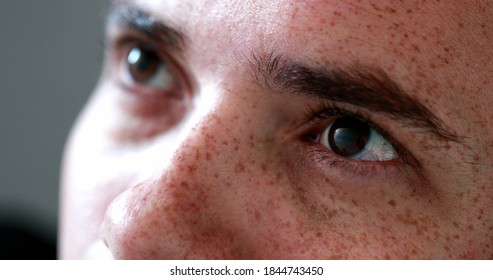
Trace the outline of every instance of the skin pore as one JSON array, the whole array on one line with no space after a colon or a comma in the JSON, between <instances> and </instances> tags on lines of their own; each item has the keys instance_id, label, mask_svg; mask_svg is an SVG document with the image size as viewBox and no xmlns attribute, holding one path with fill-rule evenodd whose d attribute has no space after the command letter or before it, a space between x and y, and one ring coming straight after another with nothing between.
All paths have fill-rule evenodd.
<instances>
[{"instance_id":1,"label":"skin pore","mask_svg":"<svg viewBox=\"0 0 493 280\"><path fill-rule=\"evenodd\" d=\"M106 60L98 86L80 116L67 143L62 172L62 188L60 258L175 259L493 259L493 100L491 79L493 72L493 30L493 8L488 1L287 1L212 1L115 1L108 18ZM356 154L335 148L336 125L356 127L361 136L355 147L369 149Z\"/></svg>"}]
</instances>

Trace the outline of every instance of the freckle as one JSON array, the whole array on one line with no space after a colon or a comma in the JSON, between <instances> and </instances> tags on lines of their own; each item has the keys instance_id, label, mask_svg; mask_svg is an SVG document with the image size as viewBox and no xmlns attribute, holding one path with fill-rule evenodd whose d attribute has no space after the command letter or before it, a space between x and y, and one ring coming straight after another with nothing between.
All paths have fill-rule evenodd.
<instances>
[{"instance_id":1,"label":"freckle","mask_svg":"<svg viewBox=\"0 0 493 280\"><path fill-rule=\"evenodd\" d=\"M471 223L469 226L468 224L468 229L472 231L474 228L474 227Z\"/></svg>"},{"instance_id":2,"label":"freckle","mask_svg":"<svg viewBox=\"0 0 493 280\"><path fill-rule=\"evenodd\" d=\"M358 206L358 203L353 199L351 199L351 202L354 204L352 205Z\"/></svg>"},{"instance_id":3,"label":"freckle","mask_svg":"<svg viewBox=\"0 0 493 280\"><path fill-rule=\"evenodd\" d=\"M387 203L393 207L395 207L397 205L395 201L393 200L391 200Z\"/></svg>"},{"instance_id":4,"label":"freckle","mask_svg":"<svg viewBox=\"0 0 493 280\"><path fill-rule=\"evenodd\" d=\"M188 171L192 173L196 171L197 170L197 166L194 164L189 164L191 165L187 165L187 167Z\"/></svg>"},{"instance_id":5,"label":"freckle","mask_svg":"<svg viewBox=\"0 0 493 280\"><path fill-rule=\"evenodd\" d=\"M258 209L256 209L254 215L255 219L258 220L261 218L261 214L259 210L258 212Z\"/></svg>"},{"instance_id":6,"label":"freckle","mask_svg":"<svg viewBox=\"0 0 493 280\"><path fill-rule=\"evenodd\" d=\"M206 136L208 139L215 140L216 138L216 136L214 135L212 135L208 133Z\"/></svg>"},{"instance_id":7,"label":"freckle","mask_svg":"<svg viewBox=\"0 0 493 280\"><path fill-rule=\"evenodd\" d=\"M266 163L262 163L261 168L263 172L267 172L267 164Z\"/></svg>"},{"instance_id":8,"label":"freckle","mask_svg":"<svg viewBox=\"0 0 493 280\"><path fill-rule=\"evenodd\" d=\"M407 13L409 14L413 12L412 9L407 9L406 12Z\"/></svg>"},{"instance_id":9,"label":"freckle","mask_svg":"<svg viewBox=\"0 0 493 280\"><path fill-rule=\"evenodd\" d=\"M214 176L216 178L220 177L219 176L219 174L218 173L214 173L213 177Z\"/></svg>"},{"instance_id":10,"label":"freckle","mask_svg":"<svg viewBox=\"0 0 493 280\"><path fill-rule=\"evenodd\" d=\"M464 24L460 22L459 21L458 26L461 28L465 27L464 26Z\"/></svg>"},{"instance_id":11,"label":"freckle","mask_svg":"<svg viewBox=\"0 0 493 280\"><path fill-rule=\"evenodd\" d=\"M212 157L210 153L208 151L206 154L206 160L209 161L210 161Z\"/></svg>"}]
</instances>

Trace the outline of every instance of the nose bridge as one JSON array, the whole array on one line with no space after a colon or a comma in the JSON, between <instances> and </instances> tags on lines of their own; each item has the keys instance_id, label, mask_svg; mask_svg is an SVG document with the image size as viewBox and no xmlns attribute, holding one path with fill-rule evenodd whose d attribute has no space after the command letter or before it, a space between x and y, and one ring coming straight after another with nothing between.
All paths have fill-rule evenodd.
<instances>
[{"instance_id":1,"label":"nose bridge","mask_svg":"<svg viewBox=\"0 0 493 280\"><path fill-rule=\"evenodd\" d=\"M216 180L227 180L228 174L233 173L237 176L242 175L238 171L245 170L248 163L252 163L255 154L259 155L265 153L265 145L258 144L268 142L262 132L268 129L269 124L262 119L257 99L252 95L245 97L240 94L228 93L218 100L203 106L204 110L199 107L194 110L200 113L191 117L187 127L182 130L183 134L178 137L179 146L175 149L174 155L164 173L170 178L178 178L189 182L196 181L201 184L209 183L216 184Z\"/></svg>"},{"instance_id":2,"label":"nose bridge","mask_svg":"<svg viewBox=\"0 0 493 280\"><path fill-rule=\"evenodd\" d=\"M249 156L247 143L253 141L252 137L242 137L247 130L246 124L239 115L216 107L216 109L205 115L183 134L171 159L159 177L145 181L138 185L129 189L110 205L106 218L106 232L107 244L118 258L185 258L185 252L190 251L199 240L217 247L228 248L234 238L226 235L218 239L221 226L218 222L222 215L214 205L221 203L225 188L231 187L230 180L237 179L246 168L242 163ZM224 250L211 249L211 252L224 252Z\"/></svg>"},{"instance_id":3,"label":"nose bridge","mask_svg":"<svg viewBox=\"0 0 493 280\"><path fill-rule=\"evenodd\" d=\"M232 117L220 111L216 110L198 120L190 129L185 131L184 137L180 139L180 143L173 155L172 159L169 164L164 173L167 178L179 178L186 181L190 181L197 180L202 183L206 182L210 179L211 175L224 171L230 166L232 158L232 153L239 154L241 141L238 134L242 133L244 129L238 120L240 117ZM212 176L213 179L219 176Z\"/></svg>"}]
</instances>

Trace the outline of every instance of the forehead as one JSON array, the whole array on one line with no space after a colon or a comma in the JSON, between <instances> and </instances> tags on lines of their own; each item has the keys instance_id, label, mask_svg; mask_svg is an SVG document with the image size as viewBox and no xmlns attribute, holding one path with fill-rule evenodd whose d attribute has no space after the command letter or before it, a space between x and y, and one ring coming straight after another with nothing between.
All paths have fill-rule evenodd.
<instances>
[{"instance_id":1,"label":"forehead","mask_svg":"<svg viewBox=\"0 0 493 280\"><path fill-rule=\"evenodd\" d=\"M208 60L206 64L225 62L231 64L231 60L240 60L253 51L260 53L276 52L314 63L332 64L337 63L348 64L356 62L375 64L393 74L397 80L409 81L409 92L423 92L423 88L437 88L437 84L427 84L429 74L433 73L435 81L446 83L466 82L460 80L464 72L464 62L467 61L468 72L479 74L479 79L487 79L480 74L486 72L484 62L493 55L486 46L493 44L493 36L488 27L493 23L493 10L489 1L365 1L315 0L232 1L216 0L195 1L191 0L133 0L133 5L177 27L187 35L194 53Z\"/></svg>"},{"instance_id":2,"label":"forehead","mask_svg":"<svg viewBox=\"0 0 493 280\"><path fill-rule=\"evenodd\" d=\"M319 0L228 1L220 0L197 1L187 0L181 1L169 0L135 0L130 2L159 19L164 19L183 29L199 45L203 45L203 41L209 40L209 45L223 43L214 47L239 48L243 46L268 51L278 49L288 53L311 53L315 52L323 54L330 60L342 55L346 58L358 59L355 55L355 51L361 48L371 56L364 59L371 59L373 50L383 49L387 54L391 53L401 59L405 58L412 59L417 55L431 53L426 46L447 43L455 46L467 42L472 33L481 33L478 23L483 22L483 30L491 20L492 11L487 2L483 3L470 1L465 3L457 1L359 1ZM486 36L475 36L475 40L483 40ZM377 53L376 56L381 59L381 55Z\"/></svg>"}]
</instances>

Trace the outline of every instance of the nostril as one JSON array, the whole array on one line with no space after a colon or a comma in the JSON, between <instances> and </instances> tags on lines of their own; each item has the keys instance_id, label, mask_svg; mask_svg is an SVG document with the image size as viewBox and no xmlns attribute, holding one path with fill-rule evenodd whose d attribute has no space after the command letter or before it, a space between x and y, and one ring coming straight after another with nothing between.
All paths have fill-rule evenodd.
<instances>
[{"instance_id":1,"label":"nostril","mask_svg":"<svg viewBox=\"0 0 493 280\"><path fill-rule=\"evenodd\" d=\"M108 243L105 236L103 236L103 240L102 241L105 246L109 249Z\"/></svg>"},{"instance_id":2,"label":"nostril","mask_svg":"<svg viewBox=\"0 0 493 280\"><path fill-rule=\"evenodd\" d=\"M104 240L97 242L91 246L83 257L85 259L114 259L113 255L107 246L105 245Z\"/></svg>"}]
</instances>

